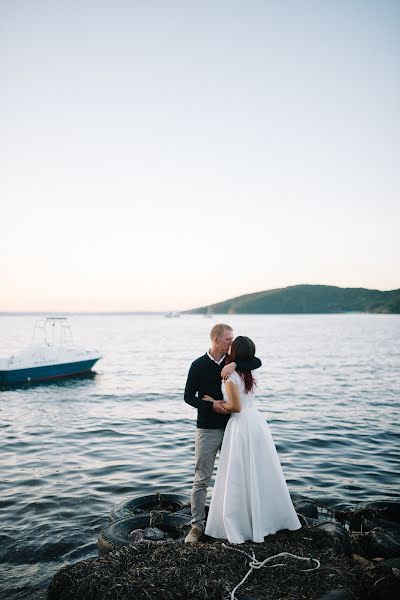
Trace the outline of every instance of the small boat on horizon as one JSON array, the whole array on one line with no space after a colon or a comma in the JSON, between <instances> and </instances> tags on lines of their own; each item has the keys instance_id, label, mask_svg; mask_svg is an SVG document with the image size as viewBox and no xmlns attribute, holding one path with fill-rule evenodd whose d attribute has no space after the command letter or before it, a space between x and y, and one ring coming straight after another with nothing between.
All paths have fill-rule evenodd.
<instances>
[{"instance_id":1,"label":"small boat on horizon","mask_svg":"<svg viewBox=\"0 0 400 600\"><path fill-rule=\"evenodd\" d=\"M98 351L86 350L74 345L71 328L66 317L49 317L35 322L32 343L24 350L7 358L0 359L0 386L7 386L25 383L31 383L66 378L91 373L91 369L98 360L102 358Z\"/></svg>"}]
</instances>

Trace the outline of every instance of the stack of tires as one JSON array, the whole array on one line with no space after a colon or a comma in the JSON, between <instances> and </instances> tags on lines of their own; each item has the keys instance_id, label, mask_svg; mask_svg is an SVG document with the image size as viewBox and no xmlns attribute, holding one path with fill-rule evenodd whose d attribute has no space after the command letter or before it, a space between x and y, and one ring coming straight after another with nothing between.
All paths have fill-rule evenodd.
<instances>
[{"instance_id":1,"label":"stack of tires","mask_svg":"<svg viewBox=\"0 0 400 600\"><path fill-rule=\"evenodd\" d=\"M140 541L155 541L178 540L185 537L190 528L191 515L190 510L190 499L185 495L169 493L154 493L156 494L135 497L121 503L110 514L110 523L101 530L98 539L98 554L102 556L120 549L125 546L130 546Z\"/></svg>"}]
</instances>

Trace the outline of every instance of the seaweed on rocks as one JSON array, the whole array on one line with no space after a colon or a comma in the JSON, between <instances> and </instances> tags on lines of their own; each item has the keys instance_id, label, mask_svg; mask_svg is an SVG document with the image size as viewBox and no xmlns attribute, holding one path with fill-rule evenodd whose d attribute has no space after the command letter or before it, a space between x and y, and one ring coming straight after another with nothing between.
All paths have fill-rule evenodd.
<instances>
[{"instance_id":1,"label":"seaweed on rocks","mask_svg":"<svg viewBox=\"0 0 400 600\"><path fill-rule=\"evenodd\" d=\"M353 508L341 509L330 509L336 521L348 525L350 530L360 532L367 531L375 527L391 528L400 526L400 499L390 499L392 500L363 502Z\"/></svg>"},{"instance_id":2,"label":"seaweed on rocks","mask_svg":"<svg viewBox=\"0 0 400 600\"><path fill-rule=\"evenodd\" d=\"M243 552L254 554L259 562L284 551L301 557L320 560L320 568L312 570L315 562L300 561L288 556L275 558L265 568L254 569L236 593L235 598L245 597L257 600L315 600L331 590L344 589L356 598L368 598L375 582L382 576L378 567L353 560L346 555L331 533L323 530L303 528L295 531L284 530L266 537L263 544L248 543L237 545L208 540L197 544L184 544L180 541L163 542L158 544L145 541L109 554L101 558L91 558L63 568L54 578L48 589L48 600L224 600L244 577L249 570L250 559Z\"/></svg>"}]
</instances>

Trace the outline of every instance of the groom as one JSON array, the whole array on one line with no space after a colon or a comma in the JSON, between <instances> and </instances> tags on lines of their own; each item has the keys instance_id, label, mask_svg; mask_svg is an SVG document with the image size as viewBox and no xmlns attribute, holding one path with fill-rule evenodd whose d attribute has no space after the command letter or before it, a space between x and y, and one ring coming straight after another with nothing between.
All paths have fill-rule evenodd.
<instances>
[{"instance_id":1,"label":"groom","mask_svg":"<svg viewBox=\"0 0 400 600\"><path fill-rule=\"evenodd\" d=\"M207 490L212 477L216 455L221 446L226 425L231 414L224 409L223 397L221 387L221 378L225 379L237 368L245 370L253 370L261 367L261 361L255 357L250 361L237 364L233 361L225 366L225 360L231 344L234 338L232 329L229 325L221 323L214 326L210 332L211 348L203 355L194 361L189 370L184 395L185 402L197 409L197 427L195 439L195 477L191 497L192 527L191 532L185 537L185 542L197 542L201 536L204 530L205 509Z\"/></svg>"}]
</instances>

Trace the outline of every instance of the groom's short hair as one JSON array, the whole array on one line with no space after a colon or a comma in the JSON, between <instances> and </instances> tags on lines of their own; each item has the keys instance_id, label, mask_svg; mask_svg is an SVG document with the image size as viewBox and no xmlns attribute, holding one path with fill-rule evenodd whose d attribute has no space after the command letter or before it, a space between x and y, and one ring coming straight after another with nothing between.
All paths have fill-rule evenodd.
<instances>
[{"instance_id":1,"label":"groom's short hair","mask_svg":"<svg viewBox=\"0 0 400 600\"><path fill-rule=\"evenodd\" d=\"M210 333L210 338L212 341L215 337L219 338L223 335L225 330L228 330L233 331L232 327L228 325L223 323L220 323L213 326Z\"/></svg>"}]
</instances>

